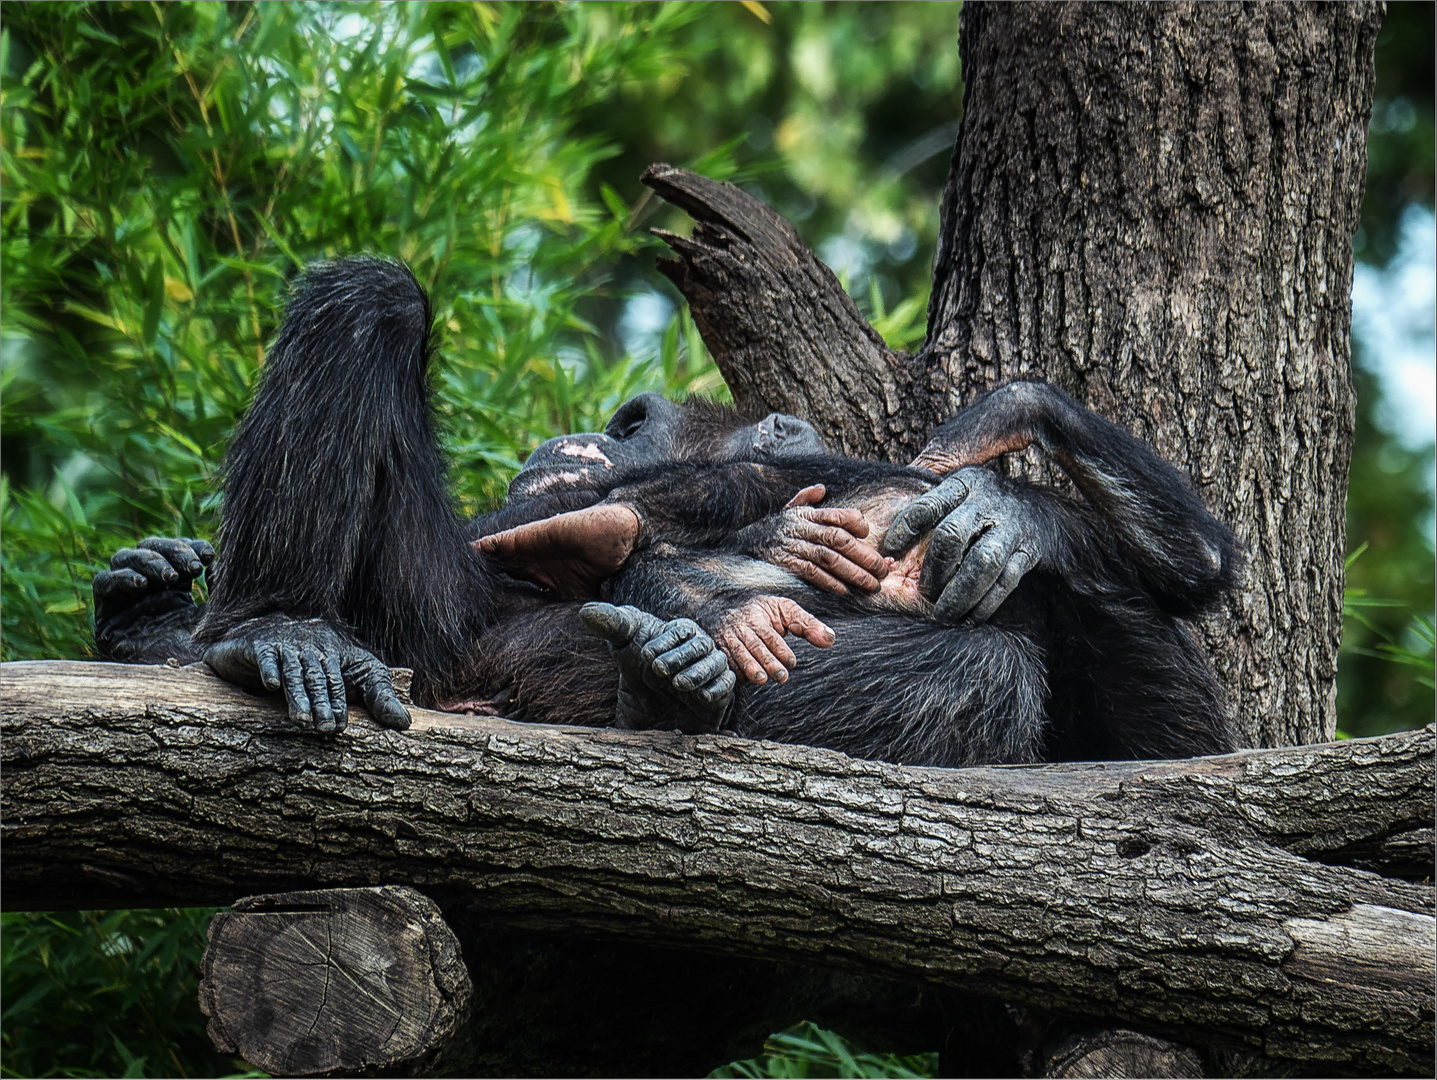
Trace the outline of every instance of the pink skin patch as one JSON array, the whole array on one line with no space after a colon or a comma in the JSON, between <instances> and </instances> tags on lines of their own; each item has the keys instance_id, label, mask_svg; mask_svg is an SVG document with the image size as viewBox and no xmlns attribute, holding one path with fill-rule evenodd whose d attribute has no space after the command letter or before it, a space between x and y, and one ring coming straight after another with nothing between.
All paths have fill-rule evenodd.
<instances>
[{"instance_id":1,"label":"pink skin patch","mask_svg":"<svg viewBox=\"0 0 1437 1080\"><path fill-rule=\"evenodd\" d=\"M591 441L582 445L576 442L561 444L556 451L567 456L576 457L602 462L606 468L614 468L612 461L600 450L596 443Z\"/></svg>"},{"instance_id":2,"label":"pink skin patch","mask_svg":"<svg viewBox=\"0 0 1437 1080\"><path fill-rule=\"evenodd\" d=\"M928 613L932 606L922 595L919 586L922 564L931 541L931 534L923 537L909 549L895 558L888 558L889 572L880 582L878 597L886 608L907 612ZM865 502L859 507L871 529L867 541L879 547L889 527L899 511L911 501L912 495L902 495L895 497L883 497Z\"/></svg>"},{"instance_id":3,"label":"pink skin patch","mask_svg":"<svg viewBox=\"0 0 1437 1080\"><path fill-rule=\"evenodd\" d=\"M928 547L928 541L926 537L898 558L888 558L889 574L880 581L879 596L892 602L894 606L902 610L927 610L927 602L922 596L919 586L919 582L923 559Z\"/></svg>"}]
</instances>

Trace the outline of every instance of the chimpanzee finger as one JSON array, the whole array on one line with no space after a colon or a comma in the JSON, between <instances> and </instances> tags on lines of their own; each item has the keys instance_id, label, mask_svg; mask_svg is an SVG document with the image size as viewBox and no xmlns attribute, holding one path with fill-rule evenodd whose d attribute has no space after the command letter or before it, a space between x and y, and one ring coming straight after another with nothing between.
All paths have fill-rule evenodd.
<instances>
[{"instance_id":1,"label":"chimpanzee finger","mask_svg":"<svg viewBox=\"0 0 1437 1080\"><path fill-rule=\"evenodd\" d=\"M833 546L823 546L801 539L791 539L785 542L785 549L797 559L829 574L845 586L852 586L867 592L877 591L881 587L879 579L888 573L888 563L873 547L856 540L852 542L853 554L842 553ZM874 567L880 567L882 572L876 573Z\"/></svg>"},{"instance_id":2,"label":"chimpanzee finger","mask_svg":"<svg viewBox=\"0 0 1437 1080\"><path fill-rule=\"evenodd\" d=\"M777 564L807 583L824 591L839 595L849 595L851 591L848 586L835 577L806 559L794 555L786 559L777 559Z\"/></svg>"},{"instance_id":3,"label":"chimpanzee finger","mask_svg":"<svg viewBox=\"0 0 1437 1080\"><path fill-rule=\"evenodd\" d=\"M150 589L149 579L136 570L122 569L102 571L95 576L92 583L93 592L97 602L115 599L131 600Z\"/></svg>"},{"instance_id":4,"label":"chimpanzee finger","mask_svg":"<svg viewBox=\"0 0 1437 1080\"><path fill-rule=\"evenodd\" d=\"M715 647L711 638L704 633L688 639L677 647L659 654L649 662L652 669L660 675L667 678L681 672L711 653ZM649 650L646 646L644 653L646 657Z\"/></svg>"},{"instance_id":5,"label":"chimpanzee finger","mask_svg":"<svg viewBox=\"0 0 1437 1080\"><path fill-rule=\"evenodd\" d=\"M821 484L815 484L804 488L797 493L785 505L784 509L791 509L806 506L812 506L822 501L826 494L826 487Z\"/></svg>"},{"instance_id":6,"label":"chimpanzee finger","mask_svg":"<svg viewBox=\"0 0 1437 1080\"><path fill-rule=\"evenodd\" d=\"M280 689L281 683L277 646L272 642L263 642L254 648L254 655L260 678L266 689L273 691Z\"/></svg>"},{"instance_id":7,"label":"chimpanzee finger","mask_svg":"<svg viewBox=\"0 0 1437 1080\"><path fill-rule=\"evenodd\" d=\"M205 567L211 565L215 558L215 552L213 546L206 540L194 538L185 538L184 542L190 546Z\"/></svg>"},{"instance_id":8,"label":"chimpanzee finger","mask_svg":"<svg viewBox=\"0 0 1437 1080\"><path fill-rule=\"evenodd\" d=\"M365 654L362 659L347 662L344 667L345 677L349 684L359 690L367 710L377 723L386 728L397 730L407 730L411 723L410 714L394 691L388 668L375 657Z\"/></svg>"},{"instance_id":9,"label":"chimpanzee finger","mask_svg":"<svg viewBox=\"0 0 1437 1080\"><path fill-rule=\"evenodd\" d=\"M1002 534L990 532L983 535L964 556L962 564L945 587L934 608L934 619L940 623L955 624L971 611L999 579L1008 560L1009 551L1005 550Z\"/></svg>"},{"instance_id":10,"label":"chimpanzee finger","mask_svg":"<svg viewBox=\"0 0 1437 1080\"><path fill-rule=\"evenodd\" d=\"M928 492L916 498L900 511L890 525L880 547L881 553L892 556L907 550L924 534L933 529L967 499L971 487L958 476L950 476Z\"/></svg>"},{"instance_id":11,"label":"chimpanzee finger","mask_svg":"<svg viewBox=\"0 0 1437 1080\"><path fill-rule=\"evenodd\" d=\"M311 703L311 713L315 728L319 732L328 733L334 731L334 719L329 700L329 689L321 655L313 650L303 649L299 656L306 695Z\"/></svg>"},{"instance_id":12,"label":"chimpanzee finger","mask_svg":"<svg viewBox=\"0 0 1437 1080\"><path fill-rule=\"evenodd\" d=\"M763 685L767 683L768 677L763 667L751 654L748 645L740 638L741 628L736 626L721 630L714 635L716 642L727 657L732 668L747 681L756 685Z\"/></svg>"},{"instance_id":13,"label":"chimpanzee finger","mask_svg":"<svg viewBox=\"0 0 1437 1080\"><path fill-rule=\"evenodd\" d=\"M855 508L837 507L814 507L803 509L799 517L803 520L821 526L835 527L843 530L859 540L868 536L871 530L868 522L861 511Z\"/></svg>"},{"instance_id":14,"label":"chimpanzee finger","mask_svg":"<svg viewBox=\"0 0 1437 1080\"><path fill-rule=\"evenodd\" d=\"M321 656L336 732L343 732L347 727L347 719L348 709L345 683L339 660L331 654L326 653Z\"/></svg>"},{"instance_id":15,"label":"chimpanzee finger","mask_svg":"<svg viewBox=\"0 0 1437 1080\"><path fill-rule=\"evenodd\" d=\"M981 542L985 530L992 526L991 518L981 503L971 502L962 505L946 516L933 533L929 549L924 558L919 577L919 587L923 595L935 600L944 590L951 577L969 557L969 549Z\"/></svg>"},{"instance_id":16,"label":"chimpanzee finger","mask_svg":"<svg viewBox=\"0 0 1437 1080\"><path fill-rule=\"evenodd\" d=\"M139 549L153 551L164 557L178 574L192 578L198 577L203 571L204 565L189 541L181 538L147 537L139 542Z\"/></svg>"},{"instance_id":17,"label":"chimpanzee finger","mask_svg":"<svg viewBox=\"0 0 1437 1080\"><path fill-rule=\"evenodd\" d=\"M783 631L803 638L816 647L826 648L832 645L835 639L834 631L824 623L792 600L779 598L779 610Z\"/></svg>"},{"instance_id":18,"label":"chimpanzee finger","mask_svg":"<svg viewBox=\"0 0 1437 1080\"><path fill-rule=\"evenodd\" d=\"M997 581L973 609L970 617L972 622L981 623L988 620L1015 589L1029 569L1036 564L1036 559L1026 551L1019 550L1014 552L1005 565Z\"/></svg>"},{"instance_id":19,"label":"chimpanzee finger","mask_svg":"<svg viewBox=\"0 0 1437 1080\"><path fill-rule=\"evenodd\" d=\"M795 535L801 539L830 549L858 564L880 578L886 575L888 567L886 559L873 544L864 541L861 537L867 534L866 523L858 514L858 522L865 526L861 534L854 531L854 522L838 523L806 519L795 530Z\"/></svg>"},{"instance_id":20,"label":"chimpanzee finger","mask_svg":"<svg viewBox=\"0 0 1437 1080\"><path fill-rule=\"evenodd\" d=\"M640 655L645 663L652 665L659 656L677 648L681 644L694 638L700 638L705 636L701 628L691 619L682 618L659 624L657 632L645 642L640 650ZM641 629L640 634L645 634Z\"/></svg>"},{"instance_id":21,"label":"chimpanzee finger","mask_svg":"<svg viewBox=\"0 0 1437 1080\"><path fill-rule=\"evenodd\" d=\"M671 681L674 688L684 692L691 692L711 684L729 669L727 659L722 652L715 648L673 677Z\"/></svg>"},{"instance_id":22,"label":"chimpanzee finger","mask_svg":"<svg viewBox=\"0 0 1437 1080\"><path fill-rule=\"evenodd\" d=\"M627 646L640 631L644 613L633 607L597 602L583 604L580 610L581 620L588 629L603 639L618 647Z\"/></svg>"},{"instance_id":23,"label":"chimpanzee finger","mask_svg":"<svg viewBox=\"0 0 1437 1080\"><path fill-rule=\"evenodd\" d=\"M795 667L797 663L797 657L786 643L781 632L773 627L760 624L752 627L770 652L787 671Z\"/></svg>"},{"instance_id":24,"label":"chimpanzee finger","mask_svg":"<svg viewBox=\"0 0 1437 1080\"><path fill-rule=\"evenodd\" d=\"M305 688L303 668L298 650L292 646L280 643L279 648L280 664L284 690L288 706L290 719L297 723L308 725L312 714L311 703Z\"/></svg>"},{"instance_id":25,"label":"chimpanzee finger","mask_svg":"<svg viewBox=\"0 0 1437 1080\"><path fill-rule=\"evenodd\" d=\"M141 573L153 585L168 586L180 582L180 575L163 555L153 551L134 548L122 548L111 557L111 570L128 569Z\"/></svg>"},{"instance_id":26,"label":"chimpanzee finger","mask_svg":"<svg viewBox=\"0 0 1437 1080\"><path fill-rule=\"evenodd\" d=\"M789 673L788 668L770 649L758 632L758 628L748 624L741 624L736 627L736 633L743 647L754 661L760 665L768 677L779 683L787 682Z\"/></svg>"},{"instance_id":27,"label":"chimpanzee finger","mask_svg":"<svg viewBox=\"0 0 1437 1080\"><path fill-rule=\"evenodd\" d=\"M735 674L725 663L722 673L710 683L697 691L697 695L705 704L716 705L722 702L733 693L737 680Z\"/></svg>"}]
</instances>

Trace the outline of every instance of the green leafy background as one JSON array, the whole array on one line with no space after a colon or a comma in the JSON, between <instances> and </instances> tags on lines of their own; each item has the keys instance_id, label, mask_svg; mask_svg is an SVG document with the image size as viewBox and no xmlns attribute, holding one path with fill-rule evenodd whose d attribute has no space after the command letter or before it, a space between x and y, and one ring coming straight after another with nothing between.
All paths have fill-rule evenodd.
<instances>
[{"instance_id":1,"label":"green leafy background","mask_svg":"<svg viewBox=\"0 0 1437 1080\"><path fill-rule=\"evenodd\" d=\"M724 394L724 388L676 292L653 271L652 225L685 232L687 219L646 194L636 177L650 161L668 161L741 183L791 218L894 346L920 342L937 208L961 106L956 4L585 4L5 4L0 39L0 192L3 382L0 386L0 510L4 659L91 656L89 580L114 550L144 535L214 535L217 465L262 359L295 268L319 257L366 250L403 257L432 292L442 339L436 388L457 498L467 511L493 504L527 450L551 434L593 426L634 392ZM208 911L4 915L0 1068L8 1075L211 1075L245 1068L209 1049L193 986ZM1351 620L1339 689L1341 725L1353 735L1431 722L1432 440L1397 440L1379 419L1376 377L1359 365L1359 437L1353 466ZM1379 96L1359 257L1380 269L1399 251L1404 214L1432 214L1432 5L1392 5L1379 47ZM729 1075L915 1075L935 1061L868 1056L815 1028L776 1035L765 1058L729 1066Z\"/></svg>"}]
</instances>

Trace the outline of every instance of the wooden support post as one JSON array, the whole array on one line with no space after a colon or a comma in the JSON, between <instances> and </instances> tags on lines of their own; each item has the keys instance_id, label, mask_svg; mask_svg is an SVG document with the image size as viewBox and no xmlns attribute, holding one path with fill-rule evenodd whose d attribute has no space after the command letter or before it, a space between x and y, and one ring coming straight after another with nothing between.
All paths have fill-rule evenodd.
<instances>
[{"instance_id":1,"label":"wooden support post","mask_svg":"<svg viewBox=\"0 0 1437 1080\"><path fill-rule=\"evenodd\" d=\"M402 1075L431 1075L446 1051L465 1032L474 990L456 938L431 900L404 885L281 893L247 897L213 918L202 966L200 1004L216 1047L275 1075L308 1075L397 1069Z\"/></svg>"}]
</instances>

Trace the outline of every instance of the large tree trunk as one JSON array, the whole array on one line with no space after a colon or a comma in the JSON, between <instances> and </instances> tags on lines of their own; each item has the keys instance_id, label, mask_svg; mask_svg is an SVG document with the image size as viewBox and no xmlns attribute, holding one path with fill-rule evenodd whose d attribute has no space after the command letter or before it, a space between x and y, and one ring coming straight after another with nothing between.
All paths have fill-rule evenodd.
<instances>
[{"instance_id":1,"label":"large tree trunk","mask_svg":"<svg viewBox=\"0 0 1437 1080\"><path fill-rule=\"evenodd\" d=\"M1016 1004L1126 1023L1290 1060L1361 1072L1427 1068L1432 1052L1432 889L1343 864L1429 876L1432 815L1432 732L1188 761L952 770L908 768L855 760L830 751L733 739L526 725L417 711L409 733L384 731L357 713L344 740L293 731L278 701L244 695L204 671L55 662L2 668L4 906L199 904L294 888L413 884L468 927L481 925L691 950L854 973L918 987L980 993ZM840 997L828 979L809 1001L774 1000L749 967L731 1024L790 1023ZM688 986L668 959L665 1001L691 1009L715 984ZM658 1007L617 994L592 1006L630 1023ZM497 966L511 982L525 953L506 951ZM513 991L486 998L485 1011L503 1010ZM613 967L578 965L601 984Z\"/></svg>"},{"instance_id":2,"label":"large tree trunk","mask_svg":"<svg viewBox=\"0 0 1437 1080\"><path fill-rule=\"evenodd\" d=\"M1250 556L1245 589L1204 630L1249 745L1280 745L1333 737L1344 562L1346 481L1355 419L1349 369L1352 248L1363 191L1380 4L1183 4L965 5L961 30L966 110L945 198L923 362L946 373L954 406L1001 380L1040 374L1141 436L1190 470L1215 512L1236 529Z\"/></svg>"},{"instance_id":3,"label":"large tree trunk","mask_svg":"<svg viewBox=\"0 0 1437 1080\"><path fill-rule=\"evenodd\" d=\"M664 267L689 300L706 341L740 403L804 415L846 452L896 458L912 455L925 432L983 389L1020 376L1043 376L1146 439L1191 473L1216 513L1235 528L1249 556L1245 588L1203 629L1246 742L1269 746L1331 738L1335 725L1335 673L1341 628L1346 480L1354 426L1349 361L1351 242L1362 198L1378 4L969 4L961 17L966 110L944 199L926 345L911 359L881 348L836 284L767 209L744 205L741 192L652 169L647 182L699 219L692 240L672 240L681 260Z\"/></svg>"},{"instance_id":4,"label":"large tree trunk","mask_svg":"<svg viewBox=\"0 0 1437 1080\"><path fill-rule=\"evenodd\" d=\"M844 453L907 460L927 431L981 391L1022 376L1043 376L1150 441L1192 475L1215 512L1235 528L1249 556L1244 588L1201 627L1239 729L1249 745L1284 745L1330 738L1335 728L1335 674L1341 630L1346 480L1354 424L1349 362L1351 243L1361 201L1380 5L968 4L963 9L964 120L945 193L925 346L912 358L884 348L833 279L775 213L735 189L665 167L652 168L644 180L698 220L692 239L668 238L679 257L660 266L682 291L739 404L804 415ZM1098 1075L1117 1055L1141 1073L1144 1046L1110 1031L1076 1043L1065 1075ZM1054 479L1033 452L1009 467ZM1170 1068L1181 1070L1182 1048L1167 1047Z\"/></svg>"}]
</instances>

